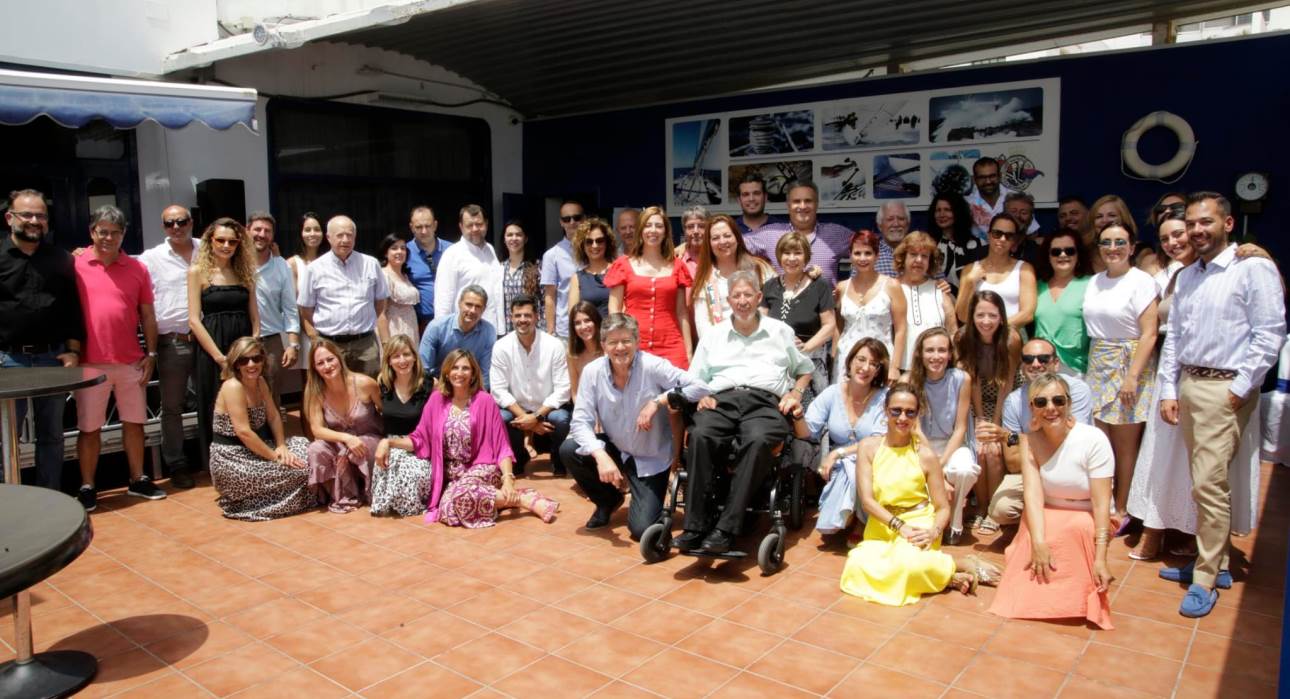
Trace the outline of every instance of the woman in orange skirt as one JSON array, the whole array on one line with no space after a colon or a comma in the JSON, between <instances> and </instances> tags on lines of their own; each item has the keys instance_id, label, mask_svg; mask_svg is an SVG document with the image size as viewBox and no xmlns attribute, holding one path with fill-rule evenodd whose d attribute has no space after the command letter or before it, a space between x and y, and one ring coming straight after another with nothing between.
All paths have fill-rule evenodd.
<instances>
[{"instance_id":1,"label":"woman in orange skirt","mask_svg":"<svg viewBox=\"0 0 1290 699\"><path fill-rule=\"evenodd\" d=\"M1112 629L1107 591L1113 579L1107 565L1107 551L1110 535L1110 503L1115 464L1109 440L1098 428L1076 423L1069 411L1069 387L1059 375L1048 373L1035 378L1027 388L1033 413L1029 434L1023 438L1024 516L1016 536L1005 552L1005 570L991 612L1004 617L1034 619L1084 618L1103 629Z\"/></svg>"}]
</instances>

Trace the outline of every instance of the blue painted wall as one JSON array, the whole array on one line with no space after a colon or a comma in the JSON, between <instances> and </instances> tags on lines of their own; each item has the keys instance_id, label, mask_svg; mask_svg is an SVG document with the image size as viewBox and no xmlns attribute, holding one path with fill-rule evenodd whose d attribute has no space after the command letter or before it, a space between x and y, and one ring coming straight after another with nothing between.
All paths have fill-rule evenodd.
<instances>
[{"instance_id":1,"label":"blue painted wall","mask_svg":"<svg viewBox=\"0 0 1290 699\"><path fill-rule=\"evenodd\" d=\"M535 196L558 196L566 192L598 192L600 209L664 201L665 119L703 113L967 85L1055 77L1062 78L1059 184L1061 193L1079 195L1090 202L1103 194L1116 193L1126 200L1140 220L1159 195L1170 190L1214 189L1230 195L1237 174L1254 169L1271 174L1271 194L1263 213L1249 218L1249 230L1281 260L1290 259L1290 243L1284 230L1290 221L1290 80L1287 76L1290 36L1280 36L1182 45L1158 49L928 73L853 83L715 99L526 123L524 138L525 192ZM1159 109L1179 114L1192 125L1199 143L1197 154L1184 178L1172 186L1130 179L1121 174L1120 145L1123 132L1145 114ZM1141 153L1150 162L1161 162L1171 155L1177 141L1163 129L1155 129L1142 140ZM821 215L852 227L872 227L873 213ZM1055 212L1039 211L1039 221L1048 228L1055 226ZM915 211L915 226L923 226L924 212Z\"/></svg>"}]
</instances>

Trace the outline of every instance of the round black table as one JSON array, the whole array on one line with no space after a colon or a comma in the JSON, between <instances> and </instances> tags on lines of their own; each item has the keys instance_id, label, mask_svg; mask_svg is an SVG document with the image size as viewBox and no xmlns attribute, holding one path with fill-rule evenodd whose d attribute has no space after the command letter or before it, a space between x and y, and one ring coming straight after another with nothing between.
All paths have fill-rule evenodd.
<instances>
[{"instance_id":1,"label":"round black table","mask_svg":"<svg viewBox=\"0 0 1290 699\"><path fill-rule=\"evenodd\" d=\"M0 369L0 429L4 444L3 453L5 484L0 486L0 598L14 596L15 660L0 665L0 697L61 697L83 687L94 675L98 665L92 655L77 651L56 651L33 655L29 588L65 567L87 548L93 533L83 507L75 499L54 490L21 486L16 401L61 393L103 382L106 376L99 370L81 368L41 367Z\"/></svg>"}]
</instances>

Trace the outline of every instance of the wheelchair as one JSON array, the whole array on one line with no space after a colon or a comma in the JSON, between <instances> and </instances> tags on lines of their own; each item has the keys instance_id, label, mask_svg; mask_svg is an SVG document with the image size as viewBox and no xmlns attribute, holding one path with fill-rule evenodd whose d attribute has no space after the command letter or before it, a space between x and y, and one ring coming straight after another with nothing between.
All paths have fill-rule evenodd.
<instances>
[{"instance_id":1,"label":"wheelchair","mask_svg":"<svg viewBox=\"0 0 1290 699\"><path fill-rule=\"evenodd\" d=\"M757 552L757 564L766 576L776 573L782 566L788 529L800 530L806 520L806 473L818 450L818 444L791 435L773 453L776 458L772 472L749 502L745 515L745 523L761 515L769 515L770 528L760 541ZM677 516L677 509L685 507L688 450L684 450L682 467L671 475L661 517L641 534L639 549L645 563L655 563L666 559L672 548L672 526ZM720 469L714 481L717 486L704 496L720 503L713 511L724 509L725 493L722 476L728 475L733 467L739 443L735 440L728 451L727 468ZM687 428L692 425L695 406L685 401L678 390L668 395L669 406L681 411ZM740 559L747 557L747 552L734 550L720 554L708 553L697 549L680 553L701 558Z\"/></svg>"}]
</instances>

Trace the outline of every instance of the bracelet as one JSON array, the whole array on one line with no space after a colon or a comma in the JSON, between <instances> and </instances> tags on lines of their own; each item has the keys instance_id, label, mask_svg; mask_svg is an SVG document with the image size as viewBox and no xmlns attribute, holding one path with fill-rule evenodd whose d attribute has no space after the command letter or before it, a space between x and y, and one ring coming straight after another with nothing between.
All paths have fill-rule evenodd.
<instances>
[{"instance_id":1,"label":"bracelet","mask_svg":"<svg viewBox=\"0 0 1290 699\"><path fill-rule=\"evenodd\" d=\"M898 516L894 516L888 521L888 528L898 533L906 523Z\"/></svg>"}]
</instances>

